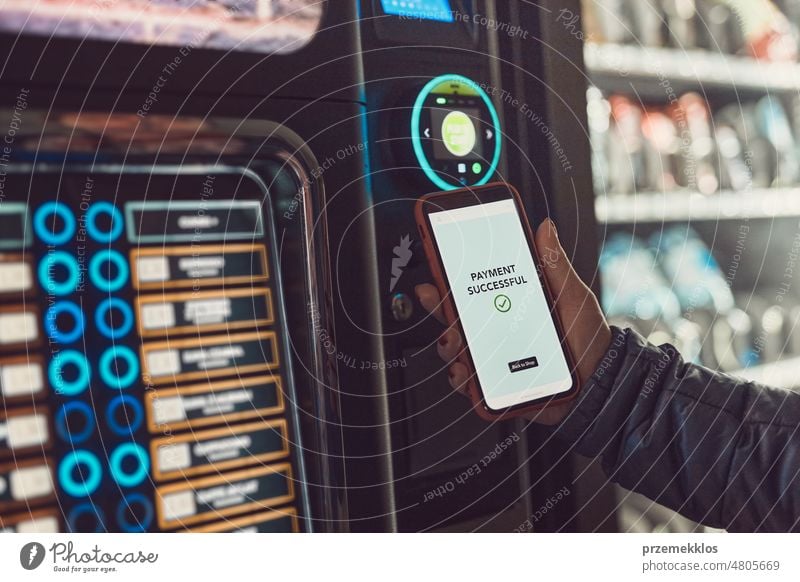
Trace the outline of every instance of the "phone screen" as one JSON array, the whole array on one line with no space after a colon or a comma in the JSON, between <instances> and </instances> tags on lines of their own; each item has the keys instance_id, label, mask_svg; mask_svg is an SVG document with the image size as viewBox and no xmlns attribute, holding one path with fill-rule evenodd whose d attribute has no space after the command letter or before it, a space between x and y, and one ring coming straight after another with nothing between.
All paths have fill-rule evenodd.
<instances>
[{"instance_id":1,"label":"phone screen","mask_svg":"<svg viewBox=\"0 0 800 582\"><path fill-rule=\"evenodd\" d=\"M571 390L573 381L535 264L522 222L513 198L494 202L429 213L432 230L486 405L494 412Z\"/></svg>"}]
</instances>

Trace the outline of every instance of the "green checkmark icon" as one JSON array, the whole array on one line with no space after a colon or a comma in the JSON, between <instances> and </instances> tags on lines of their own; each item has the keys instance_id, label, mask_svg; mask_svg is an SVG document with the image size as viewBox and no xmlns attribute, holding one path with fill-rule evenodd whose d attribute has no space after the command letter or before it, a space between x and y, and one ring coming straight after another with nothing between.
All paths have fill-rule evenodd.
<instances>
[{"instance_id":1,"label":"green checkmark icon","mask_svg":"<svg viewBox=\"0 0 800 582\"><path fill-rule=\"evenodd\" d=\"M509 297L502 294L495 297L494 302L494 306L499 312L504 313L510 311L511 307L511 301Z\"/></svg>"}]
</instances>

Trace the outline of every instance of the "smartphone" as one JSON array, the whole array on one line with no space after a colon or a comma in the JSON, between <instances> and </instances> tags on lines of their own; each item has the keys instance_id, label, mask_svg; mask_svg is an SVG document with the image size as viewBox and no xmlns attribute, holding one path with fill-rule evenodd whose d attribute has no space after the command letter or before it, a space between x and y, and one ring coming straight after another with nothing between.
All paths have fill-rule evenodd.
<instances>
[{"instance_id":1,"label":"smartphone","mask_svg":"<svg viewBox=\"0 0 800 582\"><path fill-rule=\"evenodd\" d=\"M574 398L579 386L572 358L546 281L544 277L530 227L518 194L514 188L504 183L496 183L483 186L429 194L418 200L415 209L416 219L431 270L443 301L443 311L449 324L458 327L467 346L458 357L470 370L468 391L476 411L487 420L516 416Z\"/></svg>"}]
</instances>

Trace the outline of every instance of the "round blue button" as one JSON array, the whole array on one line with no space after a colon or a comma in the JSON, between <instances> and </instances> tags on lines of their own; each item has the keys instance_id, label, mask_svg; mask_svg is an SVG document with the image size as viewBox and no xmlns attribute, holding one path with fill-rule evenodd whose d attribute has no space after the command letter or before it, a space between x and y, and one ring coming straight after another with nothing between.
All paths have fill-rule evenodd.
<instances>
[{"instance_id":1,"label":"round blue button","mask_svg":"<svg viewBox=\"0 0 800 582\"><path fill-rule=\"evenodd\" d=\"M80 269L77 259L72 255L64 251L54 251L49 253L40 261L38 272L39 280L42 287L47 293L59 296L64 296L73 293L77 288L80 277ZM55 269L62 266L66 272L66 279L62 281L55 281Z\"/></svg>"},{"instance_id":2,"label":"round blue button","mask_svg":"<svg viewBox=\"0 0 800 582\"><path fill-rule=\"evenodd\" d=\"M109 460L109 465L112 477L118 484L124 487L134 487L140 484L147 477L150 466L149 454L139 445L131 442L119 445L111 454ZM122 466L126 458L133 458L135 462L135 466L133 470L126 469Z\"/></svg>"},{"instance_id":3,"label":"round blue button","mask_svg":"<svg viewBox=\"0 0 800 582\"><path fill-rule=\"evenodd\" d=\"M143 425L143 410L142 406L137 399L125 394L121 394L110 401L107 408L106 417L109 426L115 434L122 436L129 436ZM125 407L125 415L122 421L117 418L122 407Z\"/></svg>"},{"instance_id":4,"label":"round blue button","mask_svg":"<svg viewBox=\"0 0 800 582\"><path fill-rule=\"evenodd\" d=\"M56 429L59 436L66 442L73 444L80 444L86 441L92 433L94 428L94 415L91 408L85 403L81 401L71 401L63 405L59 410L56 416ZM82 417L82 422L84 426L78 431L72 431L70 427L70 418L79 415Z\"/></svg>"},{"instance_id":5,"label":"round blue button","mask_svg":"<svg viewBox=\"0 0 800 582\"><path fill-rule=\"evenodd\" d=\"M84 354L74 350L65 350L57 353L50 362L48 369L48 375L51 386L56 394L71 396L79 395L89 387L90 379L90 370L88 362ZM74 366L77 371L75 379L71 380L64 379L64 369L68 366Z\"/></svg>"},{"instance_id":6,"label":"round blue button","mask_svg":"<svg viewBox=\"0 0 800 582\"><path fill-rule=\"evenodd\" d=\"M59 466L58 473L59 482L63 490L69 495L77 498L89 496L96 491L100 484L102 476L102 465L95 455L86 450L77 450L66 455L62 460Z\"/></svg>"},{"instance_id":7,"label":"round blue button","mask_svg":"<svg viewBox=\"0 0 800 582\"><path fill-rule=\"evenodd\" d=\"M101 508L91 503L82 503L74 507L69 513L67 519L70 532L77 533L86 533L87 529L79 525L79 520L85 516L90 517L94 523L94 527L91 531L95 533L99 533L105 531L105 518Z\"/></svg>"},{"instance_id":8,"label":"round blue button","mask_svg":"<svg viewBox=\"0 0 800 582\"><path fill-rule=\"evenodd\" d=\"M110 249L105 249L97 253L91 260L89 266L89 271L90 279L95 286L102 291L107 292L115 292L122 288L127 282L129 275L129 269L128 264L124 257L117 251ZM110 278L104 271L107 264L109 264L116 269L116 275Z\"/></svg>"},{"instance_id":9,"label":"round blue button","mask_svg":"<svg viewBox=\"0 0 800 582\"><path fill-rule=\"evenodd\" d=\"M48 308L45 318L45 327L49 337L56 342L63 344L67 344L75 342L81 338L83 334L85 323L83 313L79 307L74 303L67 301L59 301ZM59 327L58 318L64 314L68 314L72 320L72 328L65 330Z\"/></svg>"},{"instance_id":10,"label":"round blue button","mask_svg":"<svg viewBox=\"0 0 800 582\"><path fill-rule=\"evenodd\" d=\"M138 359L136 355L130 348L120 345L115 345L107 349L101 356L99 360L99 369L101 377L107 386L113 389L124 389L129 387L134 383L138 376L140 371ZM123 360L127 369L120 375L118 360Z\"/></svg>"},{"instance_id":11,"label":"round blue button","mask_svg":"<svg viewBox=\"0 0 800 582\"><path fill-rule=\"evenodd\" d=\"M154 515L154 510L151 501L141 493L130 493L124 497L119 504L116 513L117 521L122 530L129 533L135 533L145 531L149 528L152 523Z\"/></svg>"},{"instance_id":12,"label":"round blue button","mask_svg":"<svg viewBox=\"0 0 800 582\"><path fill-rule=\"evenodd\" d=\"M109 202L101 201L91 205L86 215L86 228L90 237L97 242L107 244L115 241L122 233L124 224L122 215L118 208ZM97 223L97 218L102 215L109 216L110 224L110 230L105 230L100 228Z\"/></svg>"},{"instance_id":13,"label":"round blue button","mask_svg":"<svg viewBox=\"0 0 800 582\"><path fill-rule=\"evenodd\" d=\"M104 336L112 340L122 338L128 334L132 329L134 320L132 311L129 305L121 299L114 297L103 300L98 306L95 313L95 322L98 329ZM114 312L120 314L115 317Z\"/></svg>"},{"instance_id":14,"label":"round blue button","mask_svg":"<svg viewBox=\"0 0 800 582\"><path fill-rule=\"evenodd\" d=\"M44 204L36 211L33 222L36 235L44 242L51 245L62 245L69 241L75 233L76 229L76 220L71 210L64 204L60 202L52 201ZM60 218L63 223L62 231L56 233L55 225L48 225L48 221L55 217Z\"/></svg>"}]
</instances>

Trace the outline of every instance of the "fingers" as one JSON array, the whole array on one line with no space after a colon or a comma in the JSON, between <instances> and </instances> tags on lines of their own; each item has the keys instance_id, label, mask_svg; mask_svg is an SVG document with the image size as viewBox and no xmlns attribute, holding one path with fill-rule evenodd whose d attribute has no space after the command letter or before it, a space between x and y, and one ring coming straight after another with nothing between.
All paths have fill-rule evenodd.
<instances>
[{"instance_id":1,"label":"fingers","mask_svg":"<svg viewBox=\"0 0 800 582\"><path fill-rule=\"evenodd\" d=\"M535 235L536 246L542 262L543 270L557 302L562 301L572 302L580 300L585 297L588 290L574 270L559 240L555 225L548 217L538 228Z\"/></svg>"},{"instance_id":2,"label":"fingers","mask_svg":"<svg viewBox=\"0 0 800 582\"><path fill-rule=\"evenodd\" d=\"M441 305L441 298L438 290L433 284L421 284L416 286L415 292L423 308L430 313L440 322L446 324Z\"/></svg>"},{"instance_id":3,"label":"fingers","mask_svg":"<svg viewBox=\"0 0 800 582\"><path fill-rule=\"evenodd\" d=\"M462 363L456 362L451 365L449 369L449 381L452 388L462 394L467 396L467 383L469 376L468 368Z\"/></svg>"},{"instance_id":4,"label":"fingers","mask_svg":"<svg viewBox=\"0 0 800 582\"><path fill-rule=\"evenodd\" d=\"M440 337L438 342L437 349L440 358L446 362L448 362L455 359L461 351L463 346L460 333L455 329L451 327L444 331Z\"/></svg>"}]
</instances>

